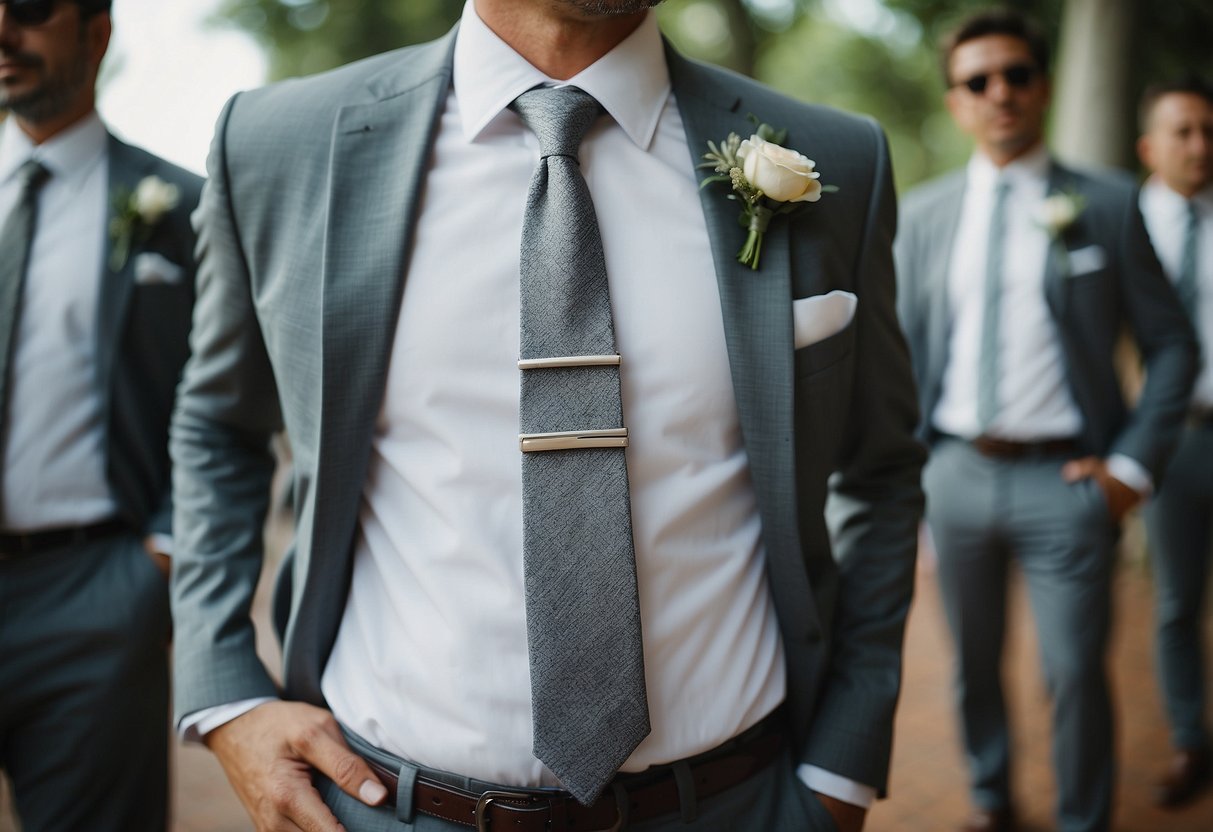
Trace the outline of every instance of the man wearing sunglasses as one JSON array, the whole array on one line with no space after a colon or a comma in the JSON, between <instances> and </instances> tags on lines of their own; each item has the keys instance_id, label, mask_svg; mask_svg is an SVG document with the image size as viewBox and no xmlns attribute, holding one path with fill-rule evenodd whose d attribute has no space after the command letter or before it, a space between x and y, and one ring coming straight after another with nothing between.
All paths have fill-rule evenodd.
<instances>
[{"instance_id":1,"label":"man wearing sunglasses","mask_svg":"<svg viewBox=\"0 0 1213 832\"><path fill-rule=\"evenodd\" d=\"M1011 740L1000 677L1009 566L1014 563L1022 573L1037 624L1047 687L1053 701L1053 735L1058 827L1065 832L1109 829L1114 777L1112 715L1104 666L1110 615L1110 578L1123 514L1154 490L1179 435L1195 365L1195 345L1190 325L1149 244L1131 181L1074 171L1050 158L1042 132L1050 97L1048 44L1031 22L1014 13L989 11L967 19L945 43L946 104L957 125L975 139L976 149L967 167L906 196L896 248L899 277L899 309L913 355L923 421L920 432L932 449L923 484L928 496L927 522L938 558L938 578L956 651L957 694L974 811L964 831L1012 829ZM1127 328L1145 360L1147 381L1134 410L1127 408L1112 360L1119 335Z\"/></svg>"},{"instance_id":2,"label":"man wearing sunglasses","mask_svg":"<svg viewBox=\"0 0 1213 832\"><path fill-rule=\"evenodd\" d=\"M167 428L176 383L188 352L187 336L193 303L193 234L187 218L201 191L199 178L111 136L95 111L95 82L111 34L110 0L0 0L0 154L0 558L0 764L13 783L15 807L24 831L91 830L154 832L167 826L167 651L169 618L163 554L172 543Z\"/></svg>"}]
</instances>

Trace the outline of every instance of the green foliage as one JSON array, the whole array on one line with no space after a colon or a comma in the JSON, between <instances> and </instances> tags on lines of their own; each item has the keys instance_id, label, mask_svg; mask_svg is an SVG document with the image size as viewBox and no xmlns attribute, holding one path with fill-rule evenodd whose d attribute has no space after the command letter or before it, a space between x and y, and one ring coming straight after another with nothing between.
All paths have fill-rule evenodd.
<instances>
[{"instance_id":1,"label":"green foliage","mask_svg":"<svg viewBox=\"0 0 1213 832\"><path fill-rule=\"evenodd\" d=\"M797 98L875 116L888 131L898 185L902 188L957 164L968 154L969 143L956 131L943 108L943 90L935 47L941 36L964 15L993 4L988 0L668 0L658 8L662 29L681 52L752 75ZM464 0L224 0L216 20L248 31L268 49L273 78L313 73L366 56L440 36L458 19ZM1134 69L1133 98L1147 83L1195 70L1213 77L1213 3L1206 0L1130 0L1137 10L1134 51L1125 57ZM1054 44L1067 0L1020 0L1000 4L1020 8L1043 22ZM883 12L881 26L866 28L840 18L841 11L865 6Z\"/></svg>"},{"instance_id":2,"label":"green foliage","mask_svg":"<svg viewBox=\"0 0 1213 832\"><path fill-rule=\"evenodd\" d=\"M457 19L463 6L463 0L225 0L217 14L217 21L229 23L248 32L268 49L272 79L315 73L364 57L435 38L446 32Z\"/></svg>"}]
</instances>

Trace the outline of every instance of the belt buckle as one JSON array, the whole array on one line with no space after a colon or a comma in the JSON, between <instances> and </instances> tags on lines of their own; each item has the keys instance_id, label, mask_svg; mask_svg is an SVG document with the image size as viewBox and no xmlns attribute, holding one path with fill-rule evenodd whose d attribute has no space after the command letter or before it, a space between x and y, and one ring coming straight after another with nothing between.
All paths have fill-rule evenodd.
<instances>
[{"instance_id":1,"label":"belt buckle","mask_svg":"<svg viewBox=\"0 0 1213 832\"><path fill-rule=\"evenodd\" d=\"M534 799L532 795L525 793L495 790L482 792L475 807L474 817L476 832L489 832L490 826L488 811L493 802L506 803L530 802Z\"/></svg>"},{"instance_id":2,"label":"belt buckle","mask_svg":"<svg viewBox=\"0 0 1213 832\"><path fill-rule=\"evenodd\" d=\"M476 832L490 832L490 822L488 816L488 810L494 802L503 803L528 803L536 801L535 795L526 793L495 790L482 792L478 799L475 809L474 816ZM587 832L619 832L622 825L622 813L616 801L616 819L609 828L600 830L587 830Z\"/></svg>"}]
</instances>

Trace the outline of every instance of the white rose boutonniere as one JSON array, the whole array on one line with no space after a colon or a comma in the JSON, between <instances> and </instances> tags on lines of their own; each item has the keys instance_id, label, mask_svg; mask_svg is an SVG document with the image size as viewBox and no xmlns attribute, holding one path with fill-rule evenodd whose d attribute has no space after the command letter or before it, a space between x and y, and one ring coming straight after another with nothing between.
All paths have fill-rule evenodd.
<instances>
[{"instance_id":1,"label":"white rose boutonniere","mask_svg":"<svg viewBox=\"0 0 1213 832\"><path fill-rule=\"evenodd\" d=\"M1035 218L1036 223L1047 232L1051 239L1056 241L1075 223L1085 208L1086 200L1079 194L1069 191L1052 193L1041 203Z\"/></svg>"},{"instance_id":2,"label":"white rose boutonniere","mask_svg":"<svg viewBox=\"0 0 1213 832\"><path fill-rule=\"evenodd\" d=\"M151 174L141 180L133 192L117 191L114 200L114 215L109 228L112 244L110 266L113 271L119 271L124 267L135 241L145 241L154 228L179 201L179 188Z\"/></svg>"},{"instance_id":3,"label":"white rose boutonniere","mask_svg":"<svg viewBox=\"0 0 1213 832\"><path fill-rule=\"evenodd\" d=\"M720 182L728 182L733 190L727 197L743 203L738 222L749 231L746 240L738 254L738 261L756 270L760 261L763 237L773 217L790 213L806 203L818 201L823 193L835 191L834 187L821 184L813 161L797 151L784 146L786 130L776 130L751 116L756 125L756 132L743 141L736 133L732 133L718 146L712 142L708 143L709 150L699 167L713 170L715 175L703 179L701 187Z\"/></svg>"}]
</instances>

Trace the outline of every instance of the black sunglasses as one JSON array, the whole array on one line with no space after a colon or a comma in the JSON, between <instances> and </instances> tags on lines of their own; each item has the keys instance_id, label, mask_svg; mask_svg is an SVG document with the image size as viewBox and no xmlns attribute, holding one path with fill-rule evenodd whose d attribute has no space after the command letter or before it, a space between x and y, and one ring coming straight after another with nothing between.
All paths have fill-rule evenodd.
<instances>
[{"instance_id":1,"label":"black sunglasses","mask_svg":"<svg viewBox=\"0 0 1213 832\"><path fill-rule=\"evenodd\" d=\"M59 0L0 0L0 5L8 6L8 14L15 23L22 26L36 26L45 23L53 14ZM76 4L83 6L80 2Z\"/></svg>"},{"instance_id":2,"label":"black sunglasses","mask_svg":"<svg viewBox=\"0 0 1213 832\"><path fill-rule=\"evenodd\" d=\"M1009 86L1018 89L1025 89L1031 84L1037 74L1037 70L1034 66L1027 64L1016 64L999 71L977 74L963 81L957 82L954 86L964 86L975 95L983 95L987 89L990 79L1000 74Z\"/></svg>"}]
</instances>

